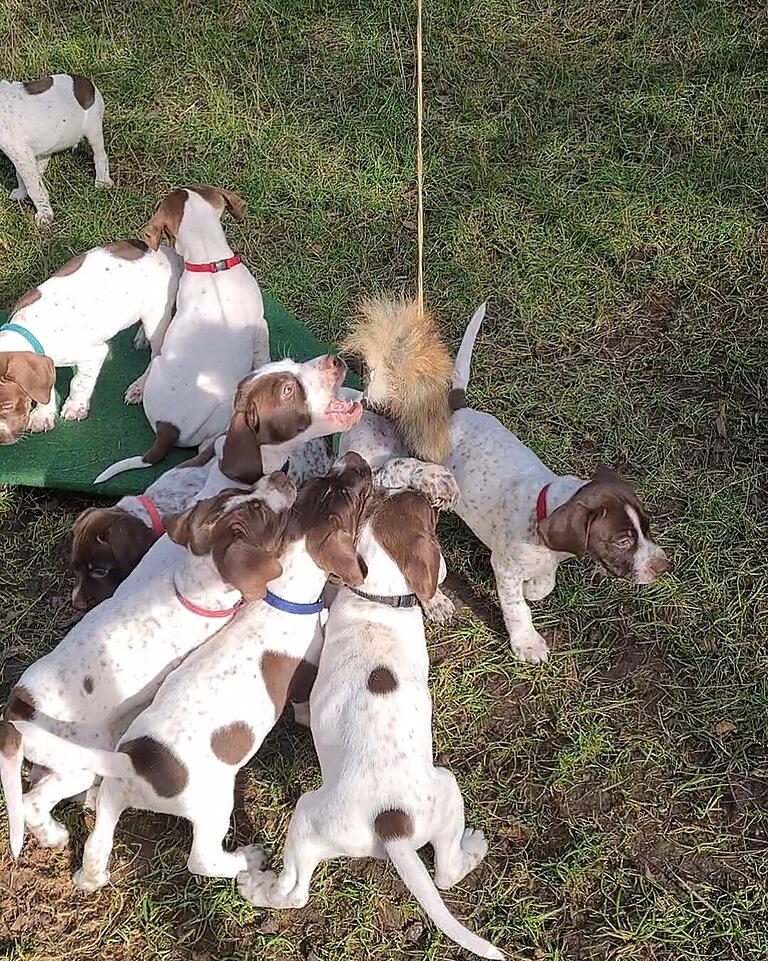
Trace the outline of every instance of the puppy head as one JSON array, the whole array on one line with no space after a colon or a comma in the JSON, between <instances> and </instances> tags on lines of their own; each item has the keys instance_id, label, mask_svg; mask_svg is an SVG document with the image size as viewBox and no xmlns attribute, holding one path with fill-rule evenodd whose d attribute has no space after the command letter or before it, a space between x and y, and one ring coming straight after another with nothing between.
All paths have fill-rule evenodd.
<instances>
[{"instance_id":1,"label":"puppy head","mask_svg":"<svg viewBox=\"0 0 768 961\"><path fill-rule=\"evenodd\" d=\"M72 594L72 605L79 610L87 610L112 595L118 586L136 566L156 539L154 533L138 518L118 508L88 508L77 517L74 525L70 563L75 575L75 584Z\"/></svg>"},{"instance_id":2,"label":"puppy head","mask_svg":"<svg viewBox=\"0 0 768 961\"><path fill-rule=\"evenodd\" d=\"M434 598L439 583L445 577L445 567L436 533L437 515L426 496L420 492L407 490L389 496L378 494L370 501L366 511L366 520L370 522L370 529L374 539L395 563L403 575L411 591L424 603Z\"/></svg>"},{"instance_id":3,"label":"puppy head","mask_svg":"<svg viewBox=\"0 0 768 961\"><path fill-rule=\"evenodd\" d=\"M589 555L598 561L610 574L637 584L650 584L668 570L669 562L663 550L651 540L649 519L633 489L617 473L601 468L586 485L578 490L571 498L538 524L539 533L546 546L552 550L582 556Z\"/></svg>"},{"instance_id":4,"label":"puppy head","mask_svg":"<svg viewBox=\"0 0 768 961\"><path fill-rule=\"evenodd\" d=\"M48 401L55 379L55 368L51 358L27 352L0 352L0 446L14 443L27 426L32 403L44 404Z\"/></svg>"},{"instance_id":5,"label":"puppy head","mask_svg":"<svg viewBox=\"0 0 768 961\"><path fill-rule=\"evenodd\" d=\"M359 420L362 410L358 403L340 400L337 395L346 374L346 365L335 356L328 355L303 363L298 363L288 359L267 364L241 381L235 396L234 412L228 428L220 469L229 477L244 483L252 483L262 472L260 446L265 445L280 445L300 437L304 440L346 430Z\"/></svg>"},{"instance_id":6,"label":"puppy head","mask_svg":"<svg viewBox=\"0 0 768 961\"><path fill-rule=\"evenodd\" d=\"M142 230L142 238L152 250L157 250L164 233L173 247L175 247L188 202L194 206L205 204L215 212L219 219L225 209L229 209L235 219L242 220L245 215L246 204L237 194L222 188L206 186L188 186L174 189L161 200L152 217Z\"/></svg>"},{"instance_id":7,"label":"puppy head","mask_svg":"<svg viewBox=\"0 0 768 961\"><path fill-rule=\"evenodd\" d=\"M282 548L282 542L289 511L296 499L296 489L283 472L275 472L258 481L251 491L227 490L194 505L183 512L164 519L169 538L199 556L209 553L223 581L239 591L248 602L265 597L267 583L281 575L282 570L277 558Z\"/></svg>"},{"instance_id":8,"label":"puppy head","mask_svg":"<svg viewBox=\"0 0 768 961\"><path fill-rule=\"evenodd\" d=\"M294 507L292 524L296 536L305 536L308 553L320 568L352 587L358 587L366 577L355 547L355 541L364 506L372 487L372 474L368 464L358 453L350 452L335 461L327 476L309 480L302 487Z\"/></svg>"}]
</instances>

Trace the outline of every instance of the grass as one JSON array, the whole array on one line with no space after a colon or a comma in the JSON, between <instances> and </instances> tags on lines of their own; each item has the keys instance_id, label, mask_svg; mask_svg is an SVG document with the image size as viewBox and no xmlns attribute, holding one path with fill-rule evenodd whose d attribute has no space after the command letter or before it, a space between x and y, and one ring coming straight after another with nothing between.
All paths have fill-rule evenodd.
<instances>
[{"instance_id":1,"label":"grass","mask_svg":"<svg viewBox=\"0 0 768 961\"><path fill-rule=\"evenodd\" d=\"M478 301L489 298L489 317L476 353L470 399L497 414L556 469L586 474L602 463L622 470L638 485L674 571L650 589L594 580L589 564L570 563L534 614L555 651L549 665L533 668L513 662L501 629L487 554L454 519L443 523L446 557L486 611L482 619L466 609L450 629L430 631L436 752L460 779L470 822L485 828L492 845L486 863L447 898L457 914L516 958L552 961L685 961L768 958L768 761L764 728L768 714L766 472L768 177L764 7L754 1L557 3L441 0L426 9L427 292L453 344ZM106 96L114 192L97 193L87 153L54 158L48 176L58 221L48 235L35 232L30 209L0 201L0 304L6 305L76 251L136 232L167 188L190 180L225 184L249 199L250 217L227 229L265 287L316 332L332 339L342 334L358 294L414 285L413 8L399 4L284 0L279 4L188 2L54 4L6 0L0 7L0 76L26 78L61 69L93 75ZM460 958L462 953L431 928L385 864L340 861L319 869L306 910L272 915L240 902L231 882L198 880L185 873L186 825L134 813L120 823L112 886L89 900L71 892L70 858L27 847L18 865L0 855L0 946L12 961L106 957L311 961ZM80 501L49 492L14 489L0 497L3 689L71 625L64 543ZM280 848L294 801L319 779L309 739L284 720L245 774L231 843L259 839ZM63 811L80 851L87 830L78 807ZM0 178L10 188L11 170L0 162Z\"/></svg>"}]
</instances>

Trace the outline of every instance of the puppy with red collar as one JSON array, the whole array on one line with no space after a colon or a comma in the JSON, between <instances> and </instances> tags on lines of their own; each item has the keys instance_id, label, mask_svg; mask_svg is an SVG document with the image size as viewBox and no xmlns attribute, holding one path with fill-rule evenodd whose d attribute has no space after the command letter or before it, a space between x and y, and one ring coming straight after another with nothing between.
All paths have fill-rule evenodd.
<instances>
[{"instance_id":1,"label":"puppy with red collar","mask_svg":"<svg viewBox=\"0 0 768 961\"><path fill-rule=\"evenodd\" d=\"M103 471L93 483L100 483L126 470L138 469L159 463L174 446L197 447L219 436L227 428L238 383L249 371L269 361L269 340L261 292L254 277L229 245L219 219L227 208L238 221L244 218L245 202L231 191L207 186L177 188L165 197L143 230L143 238L152 250L157 248L164 233L184 260L184 271L179 283L176 315L166 334L161 355L153 359L144 375L128 390L143 398L144 411L156 434L156 442L142 455L123 459Z\"/></svg>"}]
</instances>

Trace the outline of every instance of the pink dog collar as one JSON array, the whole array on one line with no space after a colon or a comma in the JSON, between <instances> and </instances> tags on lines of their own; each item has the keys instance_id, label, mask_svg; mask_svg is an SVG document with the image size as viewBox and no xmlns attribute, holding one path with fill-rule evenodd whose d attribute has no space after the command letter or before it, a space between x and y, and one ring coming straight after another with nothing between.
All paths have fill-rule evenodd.
<instances>
[{"instance_id":1,"label":"pink dog collar","mask_svg":"<svg viewBox=\"0 0 768 961\"><path fill-rule=\"evenodd\" d=\"M147 495L137 495L137 499L141 505L145 508L150 519L152 530L156 537L161 537L165 532L164 524L160 515L153 501Z\"/></svg>"},{"instance_id":2,"label":"pink dog collar","mask_svg":"<svg viewBox=\"0 0 768 961\"><path fill-rule=\"evenodd\" d=\"M234 254L232 257L214 262L196 264L185 262L185 270L192 272L198 272L215 273L228 270L240 264L242 260L238 254Z\"/></svg>"},{"instance_id":3,"label":"pink dog collar","mask_svg":"<svg viewBox=\"0 0 768 961\"><path fill-rule=\"evenodd\" d=\"M207 618L228 618L234 615L244 603L242 597L232 608L220 610L214 610L206 609L195 604L183 596L174 584L176 597L180 604L188 611L199 616Z\"/></svg>"}]
</instances>

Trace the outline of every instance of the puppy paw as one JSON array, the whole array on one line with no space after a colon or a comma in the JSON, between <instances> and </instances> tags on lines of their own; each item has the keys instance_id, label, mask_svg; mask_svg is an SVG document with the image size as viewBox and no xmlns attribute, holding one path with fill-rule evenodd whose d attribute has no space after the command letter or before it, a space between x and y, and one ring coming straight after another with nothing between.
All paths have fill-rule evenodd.
<instances>
[{"instance_id":1,"label":"puppy paw","mask_svg":"<svg viewBox=\"0 0 768 961\"><path fill-rule=\"evenodd\" d=\"M150 345L143 326L139 326L134 338L133 345L134 349L139 350L148 349Z\"/></svg>"},{"instance_id":2,"label":"puppy paw","mask_svg":"<svg viewBox=\"0 0 768 961\"><path fill-rule=\"evenodd\" d=\"M34 219L36 226L43 228L51 225L54 220L54 215L52 209L45 209L37 212Z\"/></svg>"},{"instance_id":3,"label":"puppy paw","mask_svg":"<svg viewBox=\"0 0 768 961\"><path fill-rule=\"evenodd\" d=\"M254 844L237 848L235 853L244 858L247 866L243 873L260 873L269 859L267 852L261 845Z\"/></svg>"},{"instance_id":4,"label":"puppy paw","mask_svg":"<svg viewBox=\"0 0 768 961\"><path fill-rule=\"evenodd\" d=\"M63 850L67 848L70 838L69 830L63 825L57 821L51 819L49 824L36 828L30 826L30 829L41 847L54 850Z\"/></svg>"},{"instance_id":5,"label":"puppy paw","mask_svg":"<svg viewBox=\"0 0 768 961\"><path fill-rule=\"evenodd\" d=\"M237 876L237 883L238 891L243 898L258 907L268 907L273 906L269 894L276 881L276 874L271 871L263 871L258 870L242 872Z\"/></svg>"},{"instance_id":6,"label":"puppy paw","mask_svg":"<svg viewBox=\"0 0 768 961\"><path fill-rule=\"evenodd\" d=\"M96 189L104 190L112 188L114 184L110 177L105 179L95 179L95 185Z\"/></svg>"},{"instance_id":7,"label":"puppy paw","mask_svg":"<svg viewBox=\"0 0 768 961\"><path fill-rule=\"evenodd\" d=\"M137 404L141 402L143 398L143 393L145 378L141 377L130 385L126 391L124 397L124 402L128 405Z\"/></svg>"},{"instance_id":8,"label":"puppy paw","mask_svg":"<svg viewBox=\"0 0 768 961\"><path fill-rule=\"evenodd\" d=\"M549 657L549 650L546 642L534 629L509 638L512 649L519 658L526 662L535 664L547 661Z\"/></svg>"},{"instance_id":9,"label":"puppy paw","mask_svg":"<svg viewBox=\"0 0 768 961\"><path fill-rule=\"evenodd\" d=\"M47 432L53 429L55 424L55 412L46 410L41 408L36 408L31 412L26 429L34 433L41 432Z\"/></svg>"},{"instance_id":10,"label":"puppy paw","mask_svg":"<svg viewBox=\"0 0 768 961\"><path fill-rule=\"evenodd\" d=\"M75 888L85 893L93 893L99 890L108 884L110 876L108 871L88 875L82 867L72 874L72 881Z\"/></svg>"},{"instance_id":11,"label":"puppy paw","mask_svg":"<svg viewBox=\"0 0 768 961\"><path fill-rule=\"evenodd\" d=\"M482 830L466 827L459 844L460 850L456 855L451 857L451 864L435 874L435 883L437 887L443 890L450 888L457 884L468 874L476 868L486 855L489 848Z\"/></svg>"},{"instance_id":12,"label":"puppy paw","mask_svg":"<svg viewBox=\"0 0 768 961\"><path fill-rule=\"evenodd\" d=\"M441 465L429 464L423 467L418 476L414 478L413 486L427 497L434 508L438 510L451 510L459 500L459 491L458 486L451 472Z\"/></svg>"},{"instance_id":13,"label":"puppy paw","mask_svg":"<svg viewBox=\"0 0 768 961\"><path fill-rule=\"evenodd\" d=\"M430 601L422 602L422 608L427 619L432 622L437 624L444 625L450 623L455 616L456 610L455 606L451 600L439 589Z\"/></svg>"},{"instance_id":14,"label":"puppy paw","mask_svg":"<svg viewBox=\"0 0 768 961\"><path fill-rule=\"evenodd\" d=\"M28 194L25 188L21 187L17 187L17 188L9 192L9 196L11 200L20 202L24 201L28 198Z\"/></svg>"},{"instance_id":15,"label":"puppy paw","mask_svg":"<svg viewBox=\"0 0 768 961\"><path fill-rule=\"evenodd\" d=\"M73 400L70 396L61 408L61 416L63 420L70 421L79 421L87 418L89 410L89 405L82 402Z\"/></svg>"}]
</instances>

